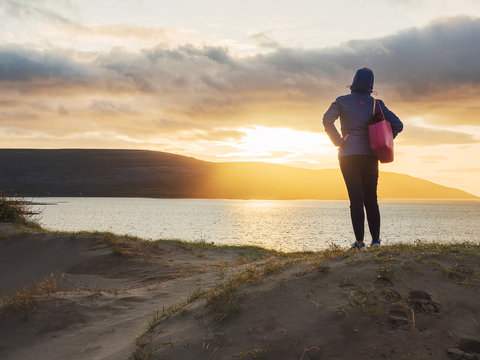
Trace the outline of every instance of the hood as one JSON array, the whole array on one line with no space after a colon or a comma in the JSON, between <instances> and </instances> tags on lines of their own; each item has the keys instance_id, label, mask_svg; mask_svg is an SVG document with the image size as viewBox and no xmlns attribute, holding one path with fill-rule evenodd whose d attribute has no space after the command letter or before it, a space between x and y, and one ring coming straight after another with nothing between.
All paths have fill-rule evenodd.
<instances>
[{"instance_id":1,"label":"hood","mask_svg":"<svg viewBox=\"0 0 480 360\"><path fill-rule=\"evenodd\" d=\"M352 92L372 93L373 89L374 79L374 75L372 70L368 68L360 68L356 73L354 77L353 82L350 88Z\"/></svg>"}]
</instances>

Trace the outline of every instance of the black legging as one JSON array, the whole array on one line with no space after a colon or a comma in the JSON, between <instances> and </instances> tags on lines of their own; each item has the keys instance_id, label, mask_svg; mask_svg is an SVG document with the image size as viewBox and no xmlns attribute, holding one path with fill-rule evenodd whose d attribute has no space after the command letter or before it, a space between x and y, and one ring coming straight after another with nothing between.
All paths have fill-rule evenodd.
<instances>
[{"instance_id":1,"label":"black legging","mask_svg":"<svg viewBox=\"0 0 480 360\"><path fill-rule=\"evenodd\" d=\"M380 232L380 214L377 199L378 169L378 161L375 157L364 155L351 155L339 158L341 170L347 187L350 203L350 210L353 227L355 235L357 241L363 241L364 237L364 206L366 211L369 229L372 237L372 241L378 241Z\"/></svg>"}]
</instances>

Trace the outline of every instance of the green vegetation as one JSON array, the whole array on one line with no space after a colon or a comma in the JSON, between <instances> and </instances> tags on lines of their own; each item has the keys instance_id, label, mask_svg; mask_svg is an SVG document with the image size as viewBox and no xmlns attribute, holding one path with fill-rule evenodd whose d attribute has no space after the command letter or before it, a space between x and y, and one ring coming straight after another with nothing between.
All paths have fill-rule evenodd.
<instances>
[{"instance_id":1,"label":"green vegetation","mask_svg":"<svg viewBox=\"0 0 480 360\"><path fill-rule=\"evenodd\" d=\"M159 240L162 241L166 241L174 243L185 249L210 251L213 250L233 250L239 253L240 256L246 256L250 258L259 259L264 259L273 256L285 256L288 254L282 252L271 249L267 249L259 246L247 245L217 245L213 243L206 242L205 240L193 242L179 240L177 239L170 240Z\"/></svg>"},{"instance_id":2,"label":"green vegetation","mask_svg":"<svg viewBox=\"0 0 480 360\"><path fill-rule=\"evenodd\" d=\"M33 216L39 214L31 210L28 204L25 200L11 197L5 195L0 192L0 222L5 223L10 223L21 224L26 226L35 228L40 229L40 226L36 220L33 220Z\"/></svg>"}]
</instances>

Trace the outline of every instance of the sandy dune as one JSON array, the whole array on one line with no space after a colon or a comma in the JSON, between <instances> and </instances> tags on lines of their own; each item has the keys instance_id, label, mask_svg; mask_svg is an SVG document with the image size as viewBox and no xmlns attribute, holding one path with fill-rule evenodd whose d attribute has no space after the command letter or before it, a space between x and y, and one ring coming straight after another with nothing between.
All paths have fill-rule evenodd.
<instances>
[{"instance_id":1,"label":"sandy dune","mask_svg":"<svg viewBox=\"0 0 480 360\"><path fill-rule=\"evenodd\" d=\"M480 245L438 245L396 246L356 253L333 250L320 254L280 254L252 249L213 248L163 241L155 245L139 240L98 233L63 234L30 230L9 224L1 224L0 230L0 359L346 359L480 359Z\"/></svg>"}]
</instances>

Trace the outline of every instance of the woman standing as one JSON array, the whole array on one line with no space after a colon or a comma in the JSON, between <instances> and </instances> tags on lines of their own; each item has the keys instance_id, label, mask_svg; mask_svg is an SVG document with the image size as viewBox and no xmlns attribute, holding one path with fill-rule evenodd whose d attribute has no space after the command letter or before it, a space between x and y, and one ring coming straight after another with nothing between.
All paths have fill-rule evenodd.
<instances>
[{"instance_id":1,"label":"woman standing","mask_svg":"<svg viewBox=\"0 0 480 360\"><path fill-rule=\"evenodd\" d=\"M339 146L339 163L346 185L350 201L350 212L356 241L350 249L357 249L364 248L364 206L366 211L369 229L372 237L371 246L380 245L380 214L377 199L378 169L378 160L370 149L368 127L374 108L374 98L370 95L373 91L374 77L372 70L368 68L362 68L357 71L351 86L351 94L338 97L331 105L323 117L323 123L326 131L334 145ZM376 112L381 110L377 109L380 105L386 120L390 122L394 138L403 128L403 124L396 115L387 108L381 100L377 100ZM342 136L333 124L339 116Z\"/></svg>"}]
</instances>

